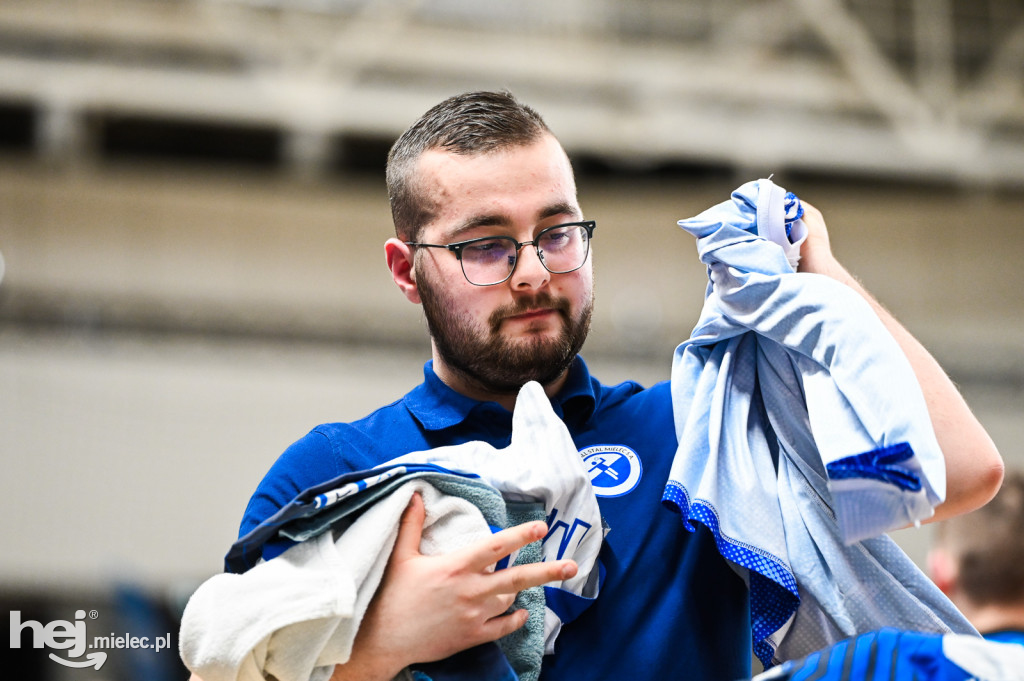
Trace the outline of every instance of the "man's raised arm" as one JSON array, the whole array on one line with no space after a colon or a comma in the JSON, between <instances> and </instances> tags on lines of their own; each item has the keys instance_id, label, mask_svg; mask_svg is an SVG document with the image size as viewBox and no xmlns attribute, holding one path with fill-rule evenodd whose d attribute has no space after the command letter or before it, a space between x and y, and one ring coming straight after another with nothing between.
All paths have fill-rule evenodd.
<instances>
[{"instance_id":1,"label":"man's raised arm","mask_svg":"<svg viewBox=\"0 0 1024 681\"><path fill-rule=\"evenodd\" d=\"M944 456L946 467L946 501L936 508L936 514L929 521L941 520L981 507L993 497L1001 484L1004 469L1002 460L992 440L973 414L957 388L934 358L836 259L832 253L824 220L819 210L804 202L805 214L803 218L809 233L801 249L800 271L826 275L849 286L866 299L902 349L913 369L924 395L936 437Z\"/></svg>"}]
</instances>

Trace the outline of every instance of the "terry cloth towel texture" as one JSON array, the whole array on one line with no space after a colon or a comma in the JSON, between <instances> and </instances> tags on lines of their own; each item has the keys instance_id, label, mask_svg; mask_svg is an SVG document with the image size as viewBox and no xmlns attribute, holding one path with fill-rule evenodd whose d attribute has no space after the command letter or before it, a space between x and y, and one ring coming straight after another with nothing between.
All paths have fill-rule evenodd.
<instances>
[{"instance_id":1,"label":"terry cloth towel texture","mask_svg":"<svg viewBox=\"0 0 1024 681\"><path fill-rule=\"evenodd\" d=\"M597 561L605 530L587 473L564 424L558 419L539 384L529 383L520 392L514 414L511 445L500 451L480 441L409 454L371 471L349 474L306 491L231 547L227 563L243 565L267 558L242 574L220 574L203 583L190 600L183 618L179 648L187 667L206 681L257 680L271 674L280 681L329 678L334 665L346 662L361 618L383 574L397 534L398 522L413 492L421 493L428 513L420 549L427 554L446 553L483 539L495 530L526 520L530 513L549 522L549 534L540 546L530 545L510 558L524 563L571 556L579 565L578 575L563 582L522 592L516 606L532 612L528 626L498 642L506 655L494 655L484 647L414 672L415 678L445 679L468 673L480 679L537 679L543 651L552 651L561 624L574 618L598 596L601 569ZM574 522L588 527L578 545L566 545L556 527ZM292 545L275 557L265 550L279 537L286 537Z\"/></svg>"},{"instance_id":2,"label":"terry cloth towel texture","mask_svg":"<svg viewBox=\"0 0 1024 681\"><path fill-rule=\"evenodd\" d=\"M676 349L671 380L678 446L663 502L680 512L685 526L697 520L714 532L720 552L749 579L754 650L763 664L799 657L855 634L885 626L943 633L975 633L970 625L884 532L929 518L945 493L945 469L921 391L906 357L865 300L850 288L825 276L795 272L790 262L806 231L798 198L765 179L741 185L729 200L678 224L697 238L698 253L710 276L702 314L690 338Z\"/></svg>"},{"instance_id":3,"label":"terry cloth towel texture","mask_svg":"<svg viewBox=\"0 0 1024 681\"><path fill-rule=\"evenodd\" d=\"M919 681L1024 681L1024 647L955 634L944 635L904 631L886 628L843 641L799 660L787 662L755 677L753 681L889 681L893 679L912 679Z\"/></svg>"}]
</instances>

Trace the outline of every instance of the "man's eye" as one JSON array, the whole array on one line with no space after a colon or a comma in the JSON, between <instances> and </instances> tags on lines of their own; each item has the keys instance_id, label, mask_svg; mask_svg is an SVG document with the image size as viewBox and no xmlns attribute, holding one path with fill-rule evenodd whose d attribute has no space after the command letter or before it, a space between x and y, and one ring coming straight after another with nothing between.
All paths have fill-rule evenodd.
<instances>
[{"instance_id":1,"label":"man's eye","mask_svg":"<svg viewBox=\"0 0 1024 681\"><path fill-rule=\"evenodd\" d=\"M572 232L573 228L565 228L551 231L544 234L541 239L540 245L542 249L554 249L559 248L567 244L573 236Z\"/></svg>"},{"instance_id":2,"label":"man's eye","mask_svg":"<svg viewBox=\"0 0 1024 681\"><path fill-rule=\"evenodd\" d=\"M463 248L463 257L475 260L495 260L504 257L509 248L507 243L499 239L476 242L468 245Z\"/></svg>"}]
</instances>

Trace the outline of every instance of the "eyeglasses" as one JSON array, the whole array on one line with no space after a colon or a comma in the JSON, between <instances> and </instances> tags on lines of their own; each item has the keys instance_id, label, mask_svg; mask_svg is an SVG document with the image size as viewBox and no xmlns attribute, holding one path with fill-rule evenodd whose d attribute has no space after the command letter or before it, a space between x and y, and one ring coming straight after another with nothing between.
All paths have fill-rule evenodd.
<instances>
[{"instance_id":1,"label":"eyeglasses","mask_svg":"<svg viewBox=\"0 0 1024 681\"><path fill-rule=\"evenodd\" d=\"M533 241L520 242L509 236L482 237L449 244L435 244L412 242L405 242L409 247L444 248L454 253L460 263L466 279L473 285L488 286L503 283L511 277L517 264L519 251L525 246L533 245L540 262L551 274L564 274L580 269L586 262L596 221L582 221L556 225L542 230Z\"/></svg>"}]
</instances>

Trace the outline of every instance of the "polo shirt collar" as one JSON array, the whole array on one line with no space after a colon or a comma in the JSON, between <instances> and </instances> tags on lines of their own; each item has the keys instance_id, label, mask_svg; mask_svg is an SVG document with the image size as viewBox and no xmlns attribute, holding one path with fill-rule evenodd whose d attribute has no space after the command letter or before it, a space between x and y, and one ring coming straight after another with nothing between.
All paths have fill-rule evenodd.
<instances>
[{"instance_id":1,"label":"polo shirt collar","mask_svg":"<svg viewBox=\"0 0 1024 681\"><path fill-rule=\"evenodd\" d=\"M404 397L404 403L416 420L427 430L436 431L461 424L467 419L474 408L483 403L458 393L443 382L433 370L433 363L431 359L424 364L424 381ZM586 421L593 413L596 407L595 384L583 359L577 356L572 364L565 384L553 400L553 405L561 418L566 418L566 409L574 420Z\"/></svg>"}]
</instances>

